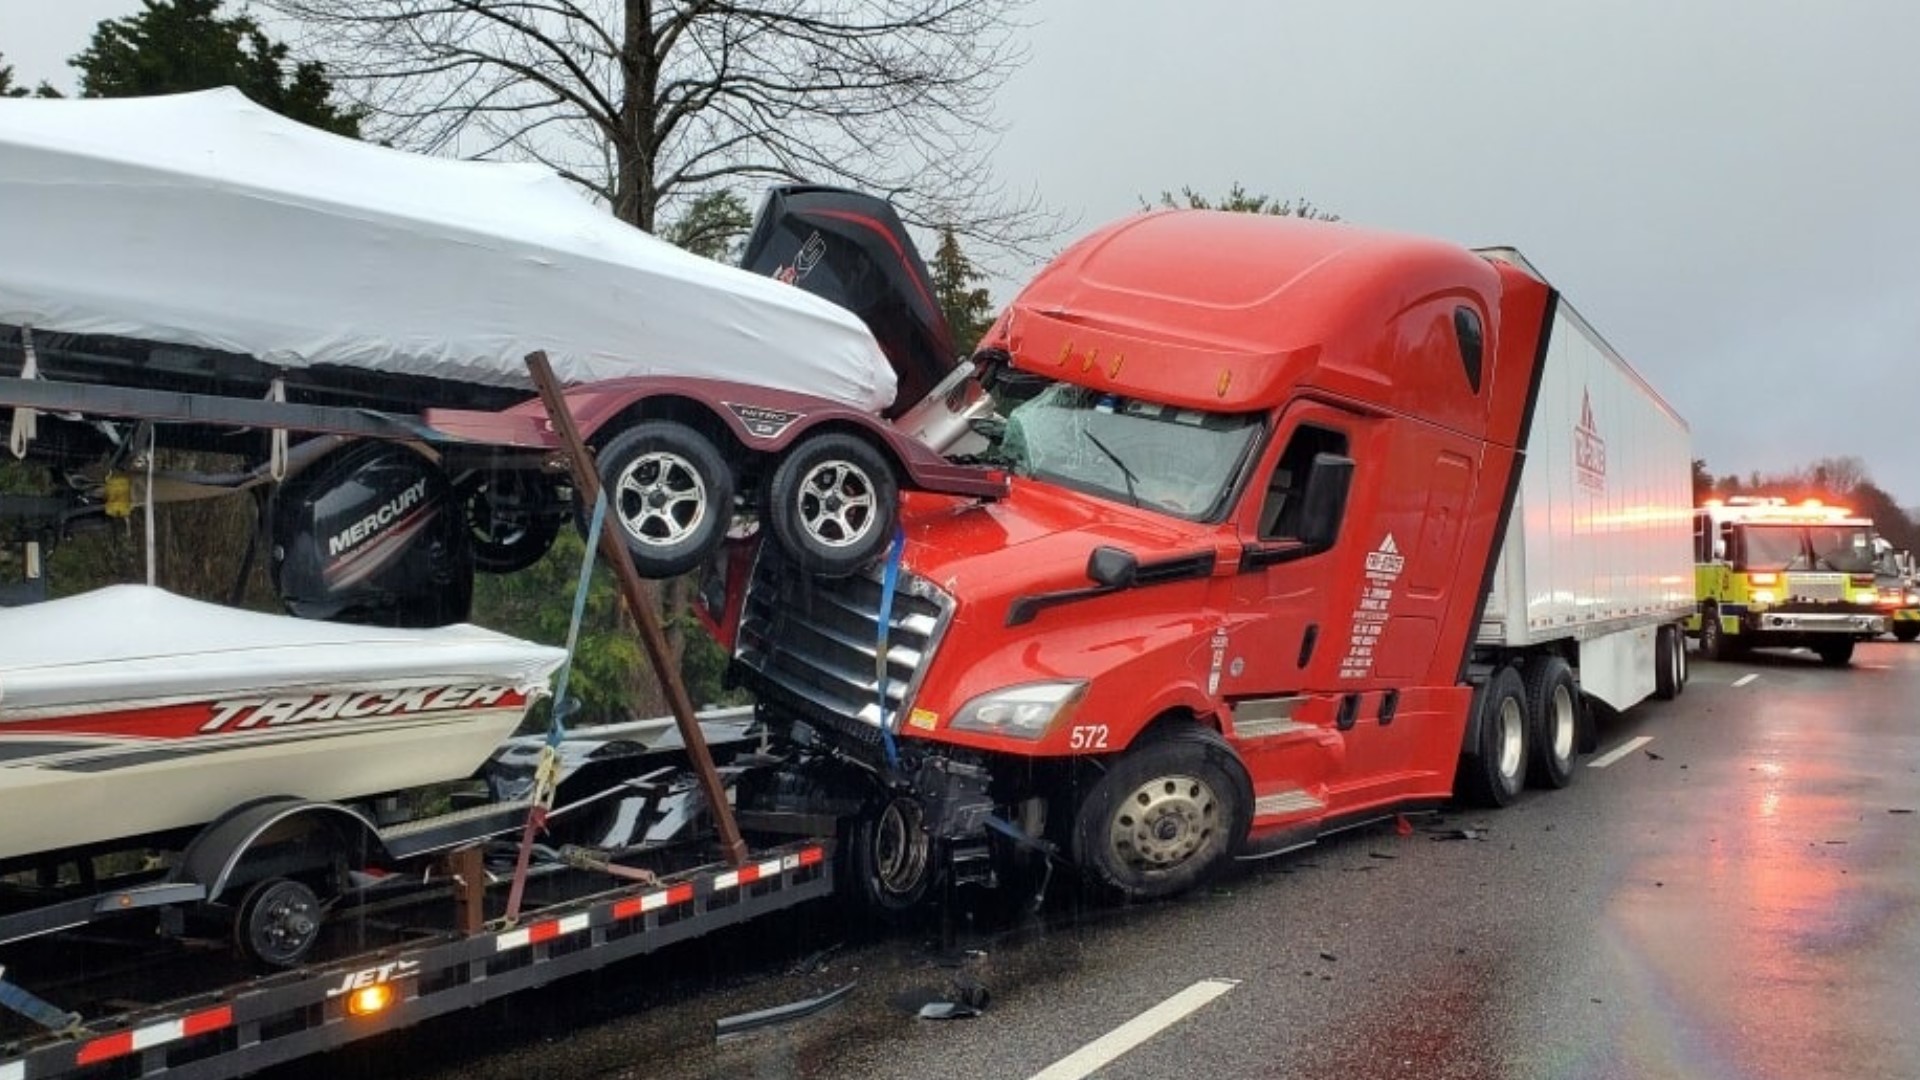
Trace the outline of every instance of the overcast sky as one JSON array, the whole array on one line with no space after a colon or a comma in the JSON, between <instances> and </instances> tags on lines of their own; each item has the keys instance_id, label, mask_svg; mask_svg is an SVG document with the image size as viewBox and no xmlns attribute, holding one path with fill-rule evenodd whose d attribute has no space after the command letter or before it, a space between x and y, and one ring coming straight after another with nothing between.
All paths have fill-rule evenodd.
<instances>
[{"instance_id":1,"label":"overcast sky","mask_svg":"<svg viewBox=\"0 0 1920 1080\"><path fill-rule=\"evenodd\" d=\"M1783 470L1821 456L1856 455L1905 506L1920 498L1920 61L1920 5L1908 0L1610 0L1575 4L1534 0L1033 0L1030 64L1003 90L1001 177L1078 219L1080 232L1137 209L1141 197L1186 185L1217 195L1237 179L1254 192L1307 199L1353 222L1521 249L1693 425L1695 451L1715 473ZM0 46L21 81L73 84L63 60L82 47L94 22L138 9L136 0L0 0Z\"/></svg>"}]
</instances>

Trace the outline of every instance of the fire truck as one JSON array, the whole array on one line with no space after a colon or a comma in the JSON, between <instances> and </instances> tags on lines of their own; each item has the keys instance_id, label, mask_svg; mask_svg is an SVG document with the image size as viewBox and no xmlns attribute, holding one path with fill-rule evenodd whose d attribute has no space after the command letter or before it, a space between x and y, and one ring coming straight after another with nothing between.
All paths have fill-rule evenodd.
<instances>
[{"instance_id":1,"label":"fire truck","mask_svg":"<svg viewBox=\"0 0 1920 1080\"><path fill-rule=\"evenodd\" d=\"M1872 520L1812 498L1798 504L1779 497L1737 497L1706 502L1695 513L1696 589L1699 612L1687 624L1709 659L1738 659L1753 647L1803 647L1815 651L1826 665L1843 666L1850 662L1857 642L1873 638L1889 629L1876 584Z\"/></svg>"}]
</instances>

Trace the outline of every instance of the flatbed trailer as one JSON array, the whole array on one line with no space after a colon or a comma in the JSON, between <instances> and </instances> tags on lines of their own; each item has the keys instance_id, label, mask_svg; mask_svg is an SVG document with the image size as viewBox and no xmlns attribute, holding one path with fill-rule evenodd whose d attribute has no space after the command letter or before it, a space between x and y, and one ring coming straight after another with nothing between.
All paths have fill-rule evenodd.
<instances>
[{"instance_id":1,"label":"flatbed trailer","mask_svg":"<svg viewBox=\"0 0 1920 1080\"><path fill-rule=\"evenodd\" d=\"M632 724L578 731L555 746L560 785L580 784L553 812L558 838L622 836L613 846L544 847L530 829L516 845L497 819L521 804L511 782L530 779L546 739L512 739L489 765L491 801L416 823L454 833L403 864L414 877L366 875L325 919L317 946L287 970L265 971L187 913L195 895L148 895L146 878L116 894L112 880L60 912L92 905L68 926L41 931L10 915L5 927L29 929L0 950L0 1006L0 1080L151 1076L212 1079L239 1076L654 951L832 894L843 874L836 855L872 784L859 771L801 747L770 744L740 715L695 718L676 679L665 680L674 723L659 739L639 738ZM210 424L228 423L432 443L464 441L400 414L0 378L0 405ZM582 446L567 417L554 424L592 499ZM613 565L629 597L639 587L631 562L615 556ZM534 363L550 404L566 412L550 372ZM634 612L644 634L660 633L651 611ZM602 532L602 554L624 556L620 540ZM724 767L716 767L709 744L722 748Z\"/></svg>"},{"instance_id":2,"label":"flatbed trailer","mask_svg":"<svg viewBox=\"0 0 1920 1080\"><path fill-rule=\"evenodd\" d=\"M756 848L741 868L715 862L643 883L606 888L606 874L580 870L549 884L553 898L527 910L514 926L464 931L454 924L453 897L437 919L397 929L392 943L278 974L250 977L82 1018L71 1031L38 1033L0 1041L0 1080L166 1075L191 1080L242 1075L648 953L831 894L833 886L831 841L801 841Z\"/></svg>"}]
</instances>

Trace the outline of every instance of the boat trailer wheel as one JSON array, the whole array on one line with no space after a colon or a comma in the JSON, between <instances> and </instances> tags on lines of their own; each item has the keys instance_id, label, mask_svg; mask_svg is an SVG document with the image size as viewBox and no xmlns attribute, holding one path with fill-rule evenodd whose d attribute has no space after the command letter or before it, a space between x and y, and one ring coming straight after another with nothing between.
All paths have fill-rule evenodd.
<instances>
[{"instance_id":1,"label":"boat trailer wheel","mask_svg":"<svg viewBox=\"0 0 1920 1080\"><path fill-rule=\"evenodd\" d=\"M309 951L317 939L323 917L322 906L315 892L300 881L284 878L270 878L253 886L242 901L235 927L237 943L243 955L266 966L279 968L293 966Z\"/></svg>"},{"instance_id":2,"label":"boat trailer wheel","mask_svg":"<svg viewBox=\"0 0 1920 1080\"><path fill-rule=\"evenodd\" d=\"M700 531L709 509L706 487L699 470L686 459L665 450L642 454L622 468L608 502L626 532L638 543L650 546L668 546L685 542Z\"/></svg>"},{"instance_id":3,"label":"boat trailer wheel","mask_svg":"<svg viewBox=\"0 0 1920 1080\"><path fill-rule=\"evenodd\" d=\"M798 520L813 541L827 548L847 547L865 538L878 512L874 481L858 464L843 459L821 461L804 475L796 492Z\"/></svg>"}]
</instances>

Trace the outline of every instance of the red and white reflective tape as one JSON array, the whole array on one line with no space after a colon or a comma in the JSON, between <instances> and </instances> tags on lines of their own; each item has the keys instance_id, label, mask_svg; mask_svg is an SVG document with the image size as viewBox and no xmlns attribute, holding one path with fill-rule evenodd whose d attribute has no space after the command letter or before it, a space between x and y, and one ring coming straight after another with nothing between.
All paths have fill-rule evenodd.
<instances>
[{"instance_id":1,"label":"red and white reflective tape","mask_svg":"<svg viewBox=\"0 0 1920 1080\"><path fill-rule=\"evenodd\" d=\"M0 1063L0 1080L25 1080L25 1061L14 1061L12 1062Z\"/></svg>"},{"instance_id":2,"label":"red and white reflective tape","mask_svg":"<svg viewBox=\"0 0 1920 1080\"><path fill-rule=\"evenodd\" d=\"M783 859L774 859L756 864L745 866L736 871L730 871L717 875L714 880L714 891L721 891L756 882L765 878L777 877L782 871Z\"/></svg>"},{"instance_id":3,"label":"red and white reflective tape","mask_svg":"<svg viewBox=\"0 0 1920 1080\"><path fill-rule=\"evenodd\" d=\"M626 920L653 911L691 901L694 896L694 886L690 883L681 883L662 891L620 901L613 906L612 915L615 920Z\"/></svg>"},{"instance_id":4,"label":"red and white reflective tape","mask_svg":"<svg viewBox=\"0 0 1920 1080\"><path fill-rule=\"evenodd\" d=\"M82 1066L100 1063L168 1043L223 1029L232 1025L233 1017L230 1005L188 1014L183 1018L142 1027L90 1040L81 1046L76 1057L76 1064Z\"/></svg>"},{"instance_id":5,"label":"red and white reflective tape","mask_svg":"<svg viewBox=\"0 0 1920 1080\"><path fill-rule=\"evenodd\" d=\"M548 920L515 930L499 934L496 939L496 952L503 952L545 942L588 928L591 922L591 912L583 912L556 919Z\"/></svg>"},{"instance_id":6,"label":"red and white reflective tape","mask_svg":"<svg viewBox=\"0 0 1920 1080\"><path fill-rule=\"evenodd\" d=\"M717 875L714 881L714 890L720 891L778 876L783 872L818 864L824 860L824 849L815 847L749 866Z\"/></svg>"}]
</instances>

